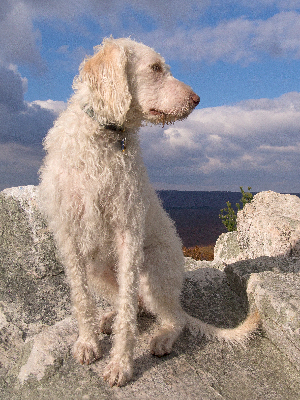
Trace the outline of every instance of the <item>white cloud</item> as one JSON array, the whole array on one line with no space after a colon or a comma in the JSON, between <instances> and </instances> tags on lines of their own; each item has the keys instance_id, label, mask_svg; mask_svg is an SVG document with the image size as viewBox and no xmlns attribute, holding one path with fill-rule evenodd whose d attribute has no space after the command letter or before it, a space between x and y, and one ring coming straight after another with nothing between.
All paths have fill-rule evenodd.
<instances>
[{"instance_id":1,"label":"white cloud","mask_svg":"<svg viewBox=\"0 0 300 400\"><path fill-rule=\"evenodd\" d=\"M50 110L54 113L56 117L63 111L66 109L67 105L65 102L61 101L55 101L51 100L43 101L37 100L31 103L32 106L36 105L35 104L39 106L39 107L43 109Z\"/></svg>"},{"instance_id":2,"label":"white cloud","mask_svg":"<svg viewBox=\"0 0 300 400\"><path fill-rule=\"evenodd\" d=\"M59 1L61 0L53 0L51 3L43 1L33 0L23 0L23 3L27 5L36 16L46 16L49 18L58 17L69 20L75 20L74 16L78 17L84 14L93 16L98 20L105 15L105 20L109 23L114 23L117 19L120 23L121 15L127 13L129 17L133 10L144 13L144 15L148 15L155 19L164 20L168 23L175 19L178 20L185 18L190 20L198 13L205 9L211 4L211 0L204 0L200 2L193 0L186 0L184 3L180 0L172 0L170 3L163 0L113 0L109 1L89 0L83 0L79 2L75 0Z\"/></svg>"},{"instance_id":3,"label":"white cloud","mask_svg":"<svg viewBox=\"0 0 300 400\"><path fill-rule=\"evenodd\" d=\"M63 102L56 102L51 100L45 101L37 101L30 103L24 102L24 92L26 89L26 80L21 76L16 67L11 66L8 68L0 65L0 178L0 190L6 187L27 184L38 184L37 171L41 163L43 154L42 145L42 140L52 125L57 116L67 105Z\"/></svg>"},{"instance_id":4,"label":"white cloud","mask_svg":"<svg viewBox=\"0 0 300 400\"><path fill-rule=\"evenodd\" d=\"M40 70L44 68L43 62L41 58L37 44L40 38L39 32L33 27L33 17L28 8L24 3L12 0L9 7L5 8L0 21L0 37L1 41L0 54L0 60L4 63L8 64L9 63L31 65Z\"/></svg>"},{"instance_id":5,"label":"white cloud","mask_svg":"<svg viewBox=\"0 0 300 400\"><path fill-rule=\"evenodd\" d=\"M244 101L232 106L210 108L195 110L187 120L166 127L148 126L141 129L141 141L145 160L151 180L157 188L175 188L179 190L238 190L239 186L252 186L253 190L299 191L300 142L299 138L300 126L300 93L288 93L274 100L266 99ZM65 108L65 104L48 101L25 105L24 111L8 115L10 119L14 119L14 129L0 131L0 188L16 185L37 184L37 172L42 160L42 152L41 141L58 113ZM0 108L0 126L8 126Z\"/></svg>"},{"instance_id":6,"label":"white cloud","mask_svg":"<svg viewBox=\"0 0 300 400\"><path fill-rule=\"evenodd\" d=\"M15 143L0 143L0 191L9 187L33 184L34 185L38 184L38 177L37 172L42 162L43 154L41 147L37 146L26 146Z\"/></svg>"},{"instance_id":7,"label":"white cloud","mask_svg":"<svg viewBox=\"0 0 300 400\"><path fill-rule=\"evenodd\" d=\"M4 107L11 112L24 110L23 94L26 87L26 83L18 72L15 67L10 66L7 68L0 65L0 106Z\"/></svg>"},{"instance_id":8,"label":"white cloud","mask_svg":"<svg viewBox=\"0 0 300 400\"><path fill-rule=\"evenodd\" d=\"M26 89L26 80L24 80L16 68L11 66L8 68L0 65L0 142L15 142L21 144L36 144L40 145L44 136L52 125L54 120L57 116L66 106L64 102L56 102L51 100L45 101L35 101L31 103L24 102L24 93Z\"/></svg>"},{"instance_id":9,"label":"white cloud","mask_svg":"<svg viewBox=\"0 0 300 400\"><path fill-rule=\"evenodd\" d=\"M61 102L45 101L23 102L27 82L11 64L32 65L40 72L45 66L40 54L41 36L34 22L52 23L52 29L72 29L78 35L87 37L90 33L83 21L83 15L100 26L99 32L107 35L112 27L116 33L125 34L133 31L137 40L142 40L159 50L169 59L176 60L215 62L221 60L226 62L247 64L266 56L300 59L300 23L299 2L291 0L268 0L247 2L243 0L241 4L254 10L251 18L242 17L219 22L221 13L229 5L235 5L233 1L206 0L202 2L191 0L166 2L162 0L143 1L115 0L104 2L98 0L66 1L55 0L48 2L37 0L2 0L0 6L0 177L4 170L11 176L17 171L20 184L26 183L29 172L34 177L41 158L41 141L57 115L66 105ZM237 190L240 185L251 186L256 190L271 188L275 190L292 190L286 188L299 187L298 181L300 113L300 93L289 93L277 99L252 100L235 105L197 110L186 120L164 128L148 127L142 129L142 143L151 178L158 186L168 188ZM84 51L82 47L73 48L65 46L47 50L61 54L60 69L64 63L68 68L83 57ZM209 27L202 25L207 7L216 10L215 26ZM271 9L278 13L267 19L262 19L262 9ZM148 22L144 25L131 15L138 13ZM145 26L150 27L151 33L146 33ZM188 21L193 17L193 25ZM257 187L257 182L261 182L261 187ZM10 154L10 160L4 158Z\"/></svg>"},{"instance_id":10,"label":"white cloud","mask_svg":"<svg viewBox=\"0 0 300 400\"><path fill-rule=\"evenodd\" d=\"M167 35L164 28L144 35L145 41L155 44L160 42L163 45L164 53L169 59L201 61L212 63L220 60L232 63L238 62L244 64L256 61L262 56L266 54L273 57L287 57L296 59L300 59L300 13L293 11L289 12L281 12L265 20L261 19L252 20L241 17L237 19L220 22L216 27L210 27L186 29L179 29Z\"/></svg>"},{"instance_id":11,"label":"white cloud","mask_svg":"<svg viewBox=\"0 0 300 400\"><path fill-rule=\"evenodd\" d=\"M256 190L262 190L271 189L281 191L290 191L289 187L299 187L300 143L300 93L295 92L286 94L274 100L266 99L244 101L233 106L228 106L202 109L194 111L187 120L181 121L170 127L147 127L142 130L142 144L144 155L151 179L161 188L163 179L167 185L180 185L186 189L203 190L210 188L210 190L237 190L241 184L252 186ZM216 178L218 183L213 183Z\"/></svg>"},{"instance_id":12,"label":"white cloud","mask_svg":"<svg viewBox=\"0 0 300 400\"><path fill-rule=\"evenodd\" d=\"M299 9L299 0L254 0L250 1L246 0L241 0L240 3L242 5L246 8L259 10L259 9L263 10L265 8L269 8L273 7L278 9L281 10L295 10ZM234 4L234 0L232 1Z\"/></svg>"},{"instance_id":13,"label":"white cloud","mask_svg":"<svg viewBox=\"0 0 300 400\"><path fill-rule=\"evenodd\" d=\"M146 1L138 0L134 2L130 1L113 0L109 2L100 2L96 0L84 0L80 2L74 0L45 2L34 0L11 0L11 2L5 1L2 6L2 20L0 17L0 36L1 40L0 57L1 62L31 65L41 71L45 66L39 51L41 39L40 33L34 25L34 21L43 21L47 24L52 24L52 29L57 30L73 29L80 36L88 36L90 33L82 18L84 17L94 21L103 35L108 35L113 31L122 35L130 34L161 51L170 59L215 62L219 60L234 63L247 63L258 60L260 56L266 54L275 57L286 57L298 59L300 55L300 18L298 2L285 1L243 2L245 14L240 9L241 15L246 15L248 10L254 8L256 17L262 15L264 9L270 8L282 10L268 19L249 18L243 17L219 22L215 27L201 25L205 19L205 12L209 9L215 9L219 19L234 2L228 1L224 3L214 0L199 1L191 0L184 2L177 0L166 2L162 0ZM132 17L136 12L140 18ZM66 46L59 51L67 51Z\"/></svg>"},{"instance_id":14,"label":"white cloud","mask_svg":"<svg viewBox=\"0 0 300 400\"><path fill-rule=\"evenodd\" d=\"M45 102L24 103L23 109L15 111L11 111L6 107L0 104L0 190L13 186L32 184L38 184L38 177L37 172L41 164L44 154L42 148L42 141L47 132L51 127L59 112L65 108L65 104L61 102L56 102L49 101Z\"/></svg>"},{"instance_id":15,"label":"white cloud","mask_svg":"<svg viewBox=\"0 0 300 400\"><path fill-rule=\"evenodd\" d=\"M296 143L294 144L296 145L286 146L279 146L265 145L259 146L259 150L264 150L269 152L278 153L276 152L283 153L296 153L300 154L300 142Z\"/></svg>"}]
</instances>

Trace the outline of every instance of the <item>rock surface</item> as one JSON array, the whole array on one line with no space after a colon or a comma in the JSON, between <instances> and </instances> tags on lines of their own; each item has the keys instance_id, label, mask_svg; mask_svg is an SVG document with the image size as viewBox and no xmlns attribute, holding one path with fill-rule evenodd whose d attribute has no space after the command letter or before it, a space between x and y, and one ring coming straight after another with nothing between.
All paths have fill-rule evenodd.
<instances>
[{"instance_id":1,"label":"rock surface","mask_svg":"<svg viewBox=\"0 0 300 400\"><path fill-rule=\"evenodd\" d=\"M244 208L238 213L237 220L237 231L221 235L217 242L215 250L215 260L228 264L237 261L247 259L254 259L261 256L278 257L300 257L300 199L297 195L281 194L269 191L270 192L261 192L255 195L251 203L246 204Z\"/></svg>"},{"instance_id":2,"label":"rock surface","mask_svg":"<svg viewBox=\"0 0 300 400\"><path fill-rule=\"evenodd\" d=\"M260 193L238 214L238 232L221 235L215 249L215 260L211 262L198 262L186 258L186 277L182 295L183 306L191 314L217 326L228 327L235 326L245 318L249 308L256 307L259 311L263 324L263 334L251 340L246 348L230 347L225 344L194 337L185 331L176 344L173 353L167 357L157 358L149 354L148 343L157 321L143 314L139 319L139 334L135 357L135 371L134 380L124 388L109 388L102 378L102 371L108 360L111 343L110 336L102 336L104 358L87 367L76 364L71 355L72 345L77 335L77 325L71 314L68 286L52 238L38 209L38 202L35 186L7 189L0 194L0 400L28 399L71 400L82 399L222 399L235 400L276 399L294 400L299 399L300 385L300 325L299 321L300 295L300 278L299 231L300 201L297 197L269 192ZM99 311L108 305L99 300Z\"/></svg>"}]
</instances>

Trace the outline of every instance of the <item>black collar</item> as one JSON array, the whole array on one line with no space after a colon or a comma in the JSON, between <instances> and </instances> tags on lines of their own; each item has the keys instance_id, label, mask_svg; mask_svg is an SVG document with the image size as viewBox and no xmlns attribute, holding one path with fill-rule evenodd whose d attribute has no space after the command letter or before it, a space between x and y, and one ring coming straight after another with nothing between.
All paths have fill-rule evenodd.
<instances>
[{"instance_id":1,"label":"black collar","mask_svg":"<svg viewBox=\"0 0 300 400\"><path fill-rule=\"evenodd\" d=\"M95 113L92 107L88 107L90 108L84 109L84 111L89 117L98 122L100 126L104 128L105 129L118 133L124 133L125 135L125 130L124 126L121 126L114 123L102 124L100 124L97 120ZM126 148L126 138L123 134L118 142L120 143L120 148L122 152L125 152Z\"/></svg>"},{"instance_id":2,"label":"black collar","mask_svg":"<svg viewBox=\"0 0 300 400\"><path fill-rule=\"evenodd\" d=\"M92 107L88 107L90 108L84 109L84 110L87 115L99 123L99 125L106 129L116 132L124 132L125 130L124 126L121 126L117 124L113 123L102 124L98 122L96 116L94 111Z\"/></svg>"},{"instance_id":3,"label":"black collar","mask_svg":"<svg viewBox=\"0 0 300 400\"><path fill-rule=\"evenodd\" d=\"M102 126L106 129L117 132L124 132L125 130L126 129L122 126L120 126L118 125L113 123L109 123L109 124L100 125Z\"/></svg>"}]
</instances>

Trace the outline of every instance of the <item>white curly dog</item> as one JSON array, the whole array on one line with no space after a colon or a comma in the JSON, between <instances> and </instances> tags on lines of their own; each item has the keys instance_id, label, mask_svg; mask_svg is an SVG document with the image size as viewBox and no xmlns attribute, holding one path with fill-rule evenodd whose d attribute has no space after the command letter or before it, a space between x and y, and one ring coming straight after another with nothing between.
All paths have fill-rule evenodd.
<instances>
[{"instance_id":1,"label":"white curly dog","mask_svg":"<svg viewBox=\"0 0 300 400\"><path fill-rule=\"evenodd\" d=\"M173 77L163 58L149 47L129 39L116 39L108 38L97 48L95 54L82 63L79 75L74 81L74 93L66 110L62 113L45 139L44 146L47 153L41 171L40 195L42 205L58 245L70 284L73 304L79 327L79 336L74 346L74 356L81 364L88 364L102 356L98 329L105 333L114 333L114 342L111 354L111 359L104 372L104 378L112 385L122 386L133 377L133 354L137 331L137 313L139 305L157 316L161 326L149 345L151 353L160 356L170 353L174 342L186 326L208 336L214 336L231 341L242 341L257 328L258 316L252 315L239 327L232 329L221 329L203 323L187 314L180 305L180 295L183 281L184 261L181 242L177 234L173 223L163 209L157 196L149 181L142 159L137 131L144 121L165 124L186 118L201 100L191 88ZM113 306L115 311L104 314L98 324L96 305L92 293L103 295Z\"/></svg>"}]
</instances>

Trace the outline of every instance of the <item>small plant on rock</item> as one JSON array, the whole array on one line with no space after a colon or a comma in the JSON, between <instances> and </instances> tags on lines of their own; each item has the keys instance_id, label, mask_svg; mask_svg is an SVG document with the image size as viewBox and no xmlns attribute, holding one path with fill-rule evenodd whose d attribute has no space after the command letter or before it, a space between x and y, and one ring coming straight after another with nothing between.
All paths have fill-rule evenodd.
<instances>
[{"instance_id":1,"label":"small plant on rock","mask_svg":"<svg viewBox=\"0 0 300 400\"><path fill-rule=\"evenodd\" d=\"M236 231L237 229L237 214L229 201L226 202L227 208L221 209L220 212L219 217L221 218L222 222L225 226L227 228L228 232ZM248 187L248 192L245 192L241 186L240 188L242 195L242 197L240 201L240 203L236 203L237 211L241 210L245 205L246 204L251 202L253 198L253 194L250 192L251 188L252 187ZM242 205L239 204L242 203Z\"/></svg>"}]
</instances>

